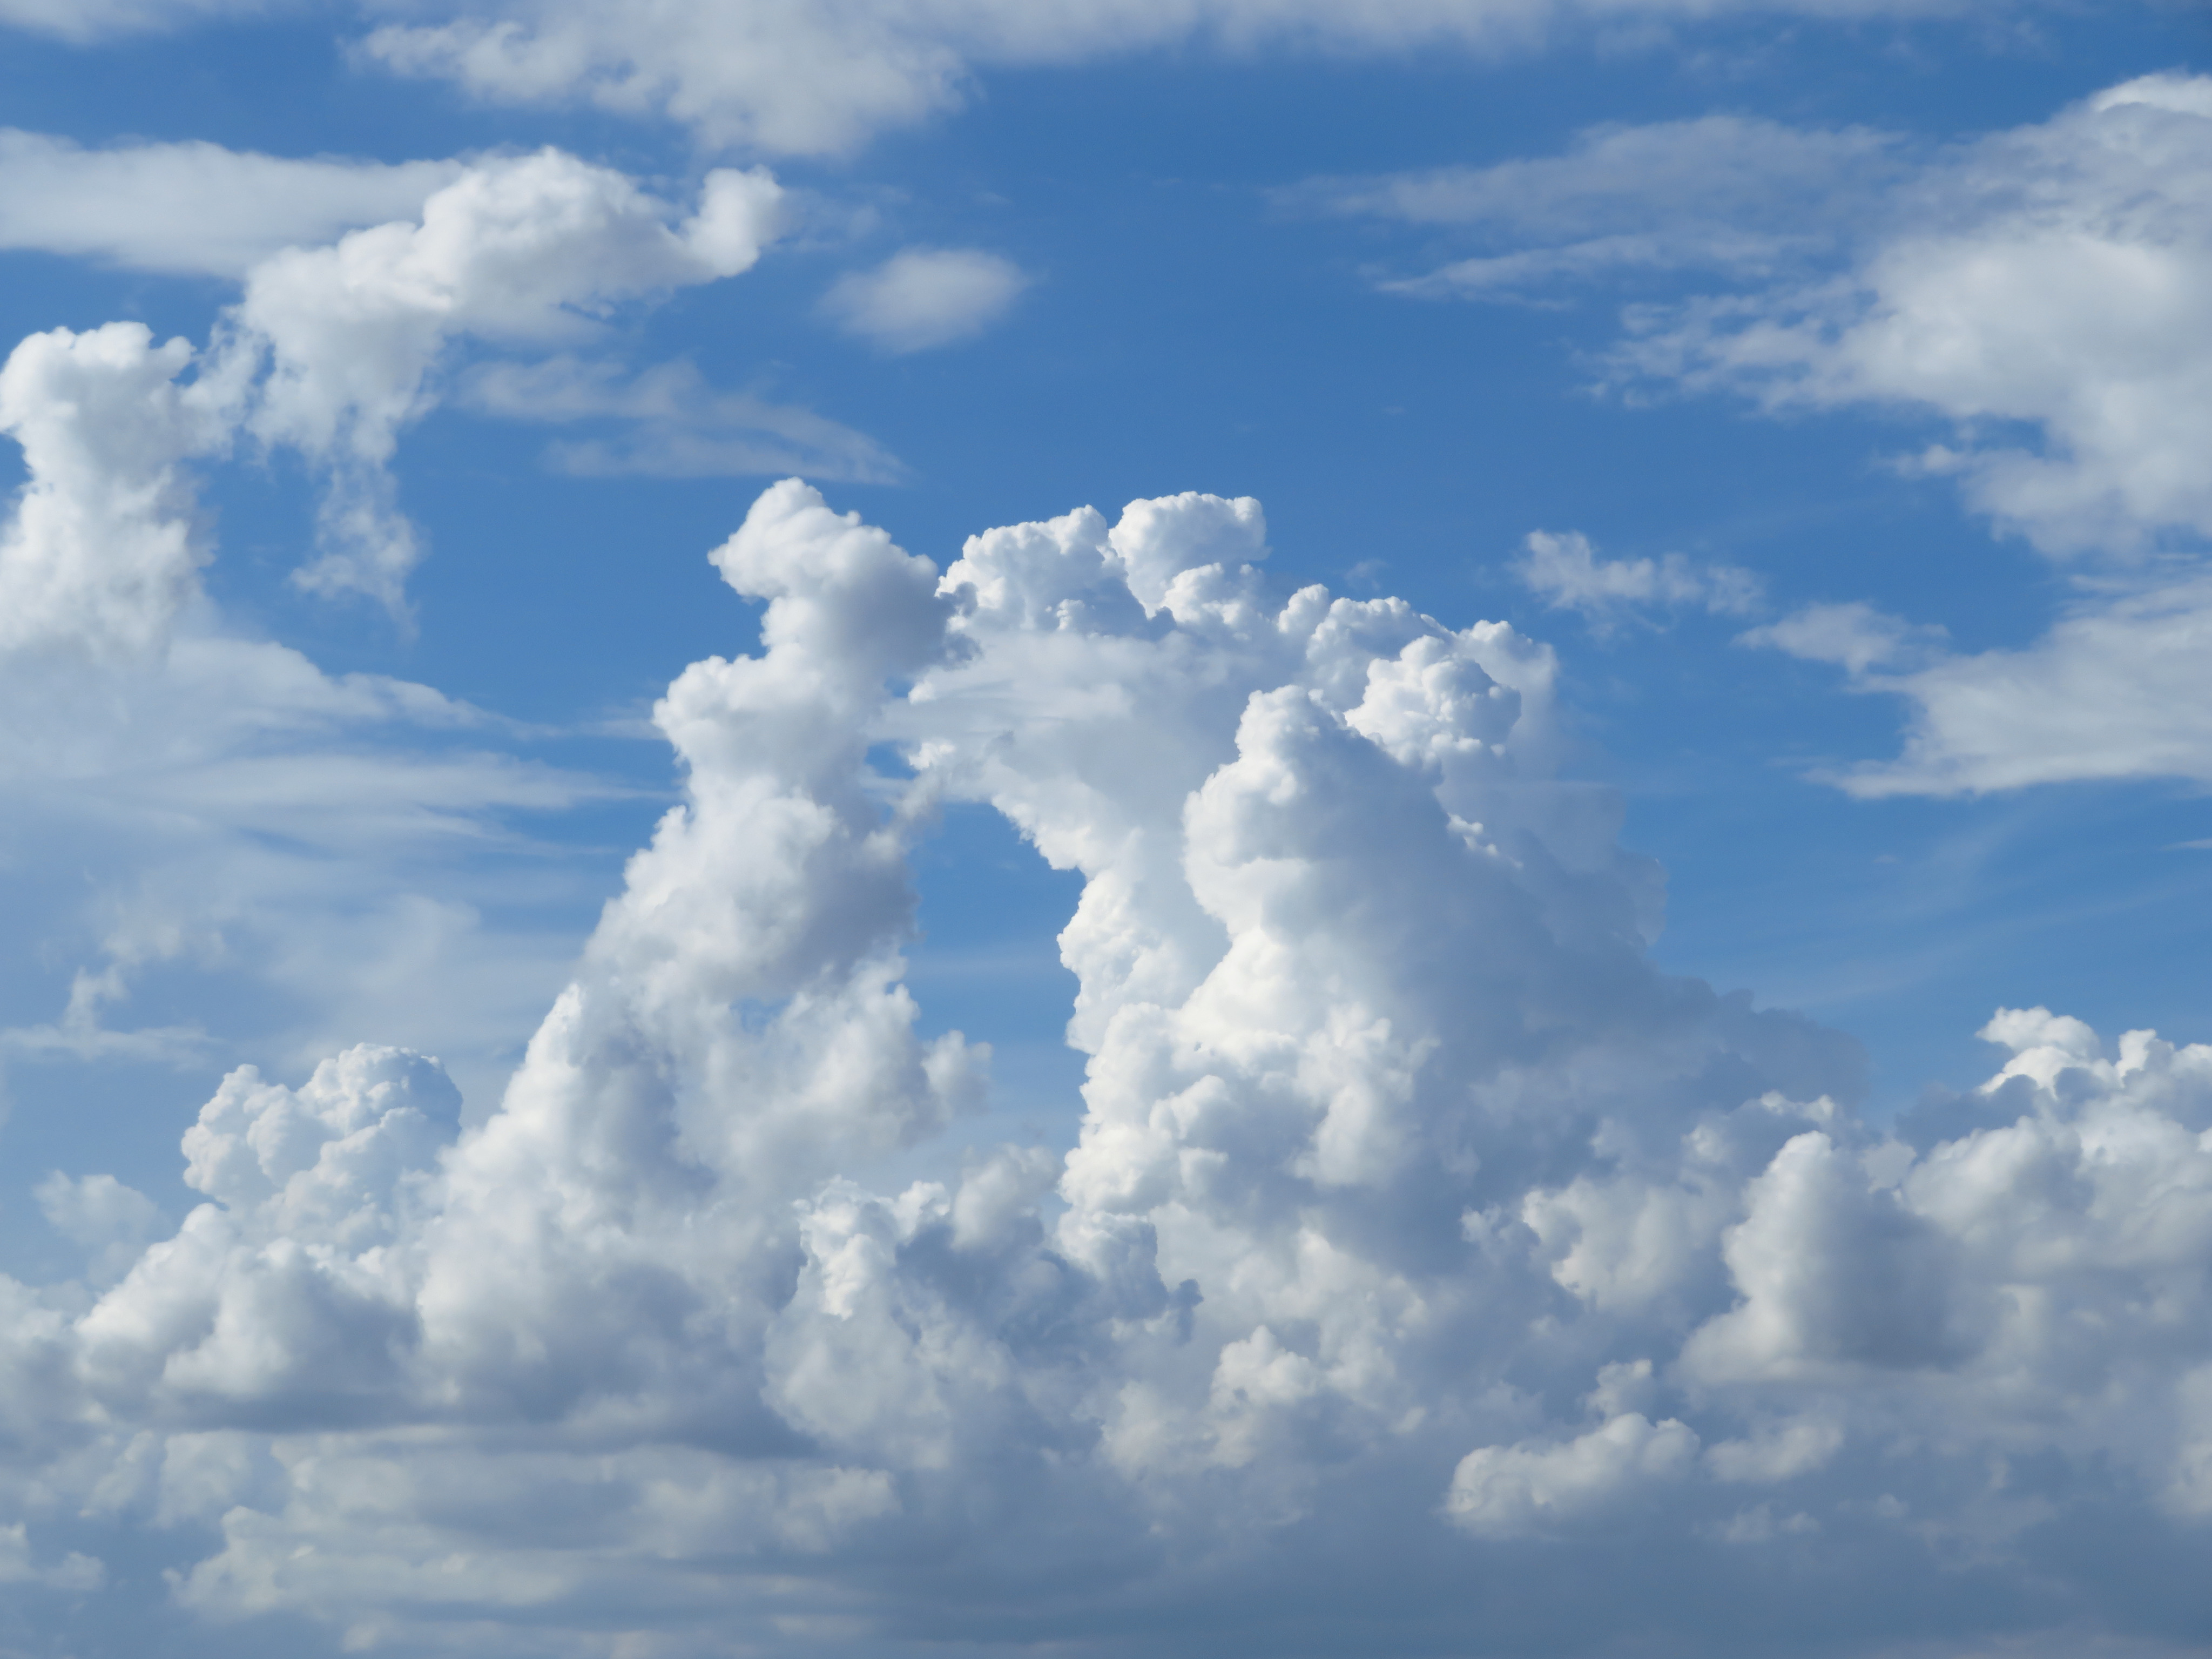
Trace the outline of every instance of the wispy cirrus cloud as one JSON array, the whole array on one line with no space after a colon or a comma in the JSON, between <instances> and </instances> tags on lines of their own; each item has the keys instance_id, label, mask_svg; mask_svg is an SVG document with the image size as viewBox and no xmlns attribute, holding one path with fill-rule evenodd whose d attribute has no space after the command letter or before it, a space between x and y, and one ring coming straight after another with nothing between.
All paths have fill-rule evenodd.
<instances>
[{"instance_id":1,"label":"wispy cirrus cloud","mask_svg":"<svg viewBox=\"0 0 2212 1659\"><path fill-rule=\"evenodd\" d=\"M619 364L562 356L535 362L482 363L464 376L459 393L463 407L506 419L557 426L613 425L617 435L559 440L548 448L548 461L558 470L586 476L756 477L799 471L823 479L873 483L897 483L907 475L903 465L866 434L810 410L743 392L716 391L686 361L665 363L633 373Z\"/></svg>"},{"instance_id":2,"label":"wispy cirrus cloud","mask_svg":"<svg viewBox=\"0 0 2212 1659\"><path fill-rule=\"evenodd\" d=\"M2212 776L2212 732L2194 718L2212 626L2203 573L2212 536L2212 484L2197 459L2212 441L2212 82L2161 73L2117 85L2034 125L1936 146L1862 129L1806 131L1740 117L1592 131L1565 155L1301 187L1290 200L1480 243L1486 251L1384 285L1425 296L1626 301L1620 336L1595 359L1602 385L1644 395L1726 394L1775 416L1862 410L1941 423L1944 435L1887 463L1914 477L1953 480L1967 507L2057 562L2073 585L2042 638L1987 653L1946 650L1931 631L1850 602L1800 609L1750 639L1845 668L1856 687L1899 696L1909 713L1904 754L1832 775L1859 793L1969 793L2074 780ZM1590 570L1551 554L1537 582L1603 602L1604 580L1666 586L1666 573Z\"/></svg>"}]
</instances>

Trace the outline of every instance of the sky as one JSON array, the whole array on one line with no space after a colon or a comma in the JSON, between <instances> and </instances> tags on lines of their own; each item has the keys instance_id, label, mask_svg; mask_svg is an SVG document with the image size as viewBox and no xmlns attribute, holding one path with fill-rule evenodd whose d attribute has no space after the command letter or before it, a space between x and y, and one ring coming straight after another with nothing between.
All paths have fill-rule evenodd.
<instances>
[{"instance_id":1,"label":"sky","mask_svg":"<svg viewBox=\"0 0 2212 1659\"><path fill-rule=\"evenodd\" d=\"M2212 1653L2212 1038L2203 965L2212 877L2212 20L2197 5L1925 0L0 0L0 1620L3 1659L1255 1654L1669 1659L2168 1659Z\"/></svg>"}]
</instances>

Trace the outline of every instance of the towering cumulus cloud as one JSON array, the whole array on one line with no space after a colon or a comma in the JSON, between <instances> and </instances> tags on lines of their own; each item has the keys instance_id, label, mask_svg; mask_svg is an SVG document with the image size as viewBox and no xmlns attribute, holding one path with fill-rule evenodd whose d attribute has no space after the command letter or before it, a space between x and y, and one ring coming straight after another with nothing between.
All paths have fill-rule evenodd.
<instances>
[{"instance_id":1,"label":"towering cumulus cloud","mask_svg":"<svg viewBox=\"0 0 2212 1659\"><path fill-rule=\"evenodd\" d=\"M760 654L688 668L657 709L689 775L489 1119L467 1131L433 1061L355 1048L295 1090L236 1072L185 1138L188 1179L209 1200L95 1297L8 1285L8 1486L27 1595L79 1594L109 1553L166 1548L212 1650L261 1613L334 1648L491 1654L961 1651L1045 1640L1085 1651L1718 1653L1932 1651L2190 1650L2204 1611L2186 1570L2212 1509L2212 1055L2035 1011L2001 1012L1985 1033L2013 1054L1996 1079L1898 1139L1852 1115L1857 1054L1847 1040L1652 967L1657 872L1619 849L1608 799L1556 778L1551 654L1499 623L1448 629L1400 603L1269 590L1259 504L1191 494L985 532L944 573L793 481L770 489L714 559L732 588L766 605ZM988 802L1084 889L1060 946L1079 985L1068 1036L1089 1058L1079 1141L973 1154L957 1182L880 1178L902 1154L988 1100L989 1052L957 1033L924 1041L901 957L914 926L908 851L944 802ZM69 1217L144 1221L123 1189L88 1181L54 1192Z\"/></svg>"}]
</instances>

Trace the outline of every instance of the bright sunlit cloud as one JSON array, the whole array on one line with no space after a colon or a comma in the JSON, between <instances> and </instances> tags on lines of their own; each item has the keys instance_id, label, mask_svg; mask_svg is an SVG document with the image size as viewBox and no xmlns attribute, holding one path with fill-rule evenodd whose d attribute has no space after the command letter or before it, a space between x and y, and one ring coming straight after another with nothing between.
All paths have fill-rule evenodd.
<instances>
[{"instance_id":1,"label":"bright sunlit cloud","mask_svg":"<svg viewBox=\"0 0 2212 1659\"><path fill-rule=\"evenodd\" d=\"M313 6L0 2L1 430L13 471L0 535L0 1656L642 1659L1273 1654L1779 1659L2191 1659L2208 1625L2199 1562L2212 1514L2212 1033L2203 1026L2203 785L2212 780L2210 82L2183 71L2172 15L1889 3L939 3L528 0Z\"/></svg>"}]
</instances>

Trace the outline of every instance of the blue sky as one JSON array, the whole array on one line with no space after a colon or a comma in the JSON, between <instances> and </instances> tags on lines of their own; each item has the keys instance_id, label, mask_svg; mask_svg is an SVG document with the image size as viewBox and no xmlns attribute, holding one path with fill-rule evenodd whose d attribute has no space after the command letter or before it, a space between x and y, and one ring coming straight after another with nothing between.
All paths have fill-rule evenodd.
<instances>
[{"instance_id":1,"label":"blue sky","mask_svg":"<svg viewBox=\"0 0 2212 1659\"><path fill-rule=\"evenodd\" d=\"M1030 1643L1341 1651L1600 1653L1643 1629L1668 1653L2200 1653L2206 1607L2172 1582L2212 1512L2212 1069L2200 945L2212 916L2208 428L2212 387L2212 91L2204 18L2185 6L1248 4L785 6L738 1L0 5L0 422L15 505L0 538L0 1261L16 1412L0 1478L0 1653L998 1651Z\"/></svg>"}]
</instances>

